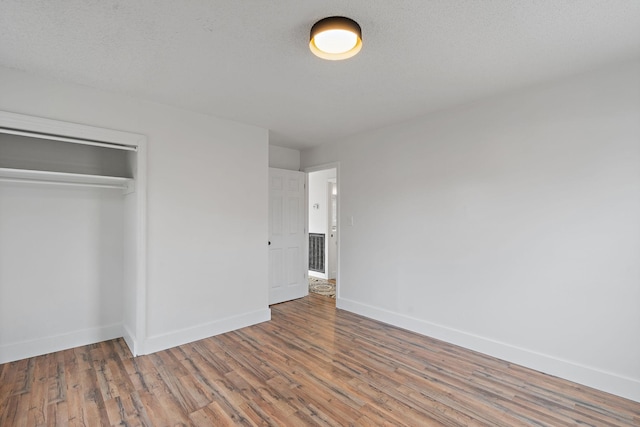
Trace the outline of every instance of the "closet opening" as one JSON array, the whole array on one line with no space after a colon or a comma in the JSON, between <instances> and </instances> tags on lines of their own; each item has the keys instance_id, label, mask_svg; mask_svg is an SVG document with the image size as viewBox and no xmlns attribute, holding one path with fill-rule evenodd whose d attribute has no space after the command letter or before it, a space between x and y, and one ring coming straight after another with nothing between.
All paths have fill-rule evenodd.
<instances>
[{"instance_id":1,"label":"closet opening","mask_svg":"<svg viewBox=\"0 0 640 427\"><path fill-rule=\"evenodd\" d=\"M146 296L146 138L141 135L4 112L0 112L0 250L0 364L12 361L123 336L134 355L142 354L146 330L145 300Z\"/></svg>"}]
</instances>

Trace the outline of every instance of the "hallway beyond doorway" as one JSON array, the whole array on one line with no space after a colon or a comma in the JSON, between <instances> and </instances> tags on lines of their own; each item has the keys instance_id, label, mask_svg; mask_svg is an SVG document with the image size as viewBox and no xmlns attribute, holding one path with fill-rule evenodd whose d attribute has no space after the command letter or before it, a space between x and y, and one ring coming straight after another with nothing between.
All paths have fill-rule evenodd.
<instances>
[{"instance_id":1,"label":"hallway beyond doorway","mask_svg":"<svg viewBox=\"0 0 640 427\"><path fill-rule=\"evenodd\" d=\"M309 292L328 297L336 299L336 283L335 279L330 279L328 280L320 278L309 276Z\"/></svg>"}]
</instances>

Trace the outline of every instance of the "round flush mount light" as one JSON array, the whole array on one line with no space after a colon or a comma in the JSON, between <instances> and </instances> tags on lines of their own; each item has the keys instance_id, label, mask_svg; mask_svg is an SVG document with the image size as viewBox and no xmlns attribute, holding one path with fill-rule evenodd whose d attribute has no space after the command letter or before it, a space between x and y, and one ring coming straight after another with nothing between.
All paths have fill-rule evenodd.
<instances>
[{"instance_id":1,"label":"round flush mount light","mask_svg":"<svg viewBox=\"0 0 640 427\"><path fill-rule=\"evenodd\" d=\"M332 60L340 60L352 57L360 51L362 46L362 37L361 28L358 23L351 19L344 17L334 16L325 18L315 23L311 29L309 46L311 51L317 56L323 59Z\"/></svg>"}]
</instances>

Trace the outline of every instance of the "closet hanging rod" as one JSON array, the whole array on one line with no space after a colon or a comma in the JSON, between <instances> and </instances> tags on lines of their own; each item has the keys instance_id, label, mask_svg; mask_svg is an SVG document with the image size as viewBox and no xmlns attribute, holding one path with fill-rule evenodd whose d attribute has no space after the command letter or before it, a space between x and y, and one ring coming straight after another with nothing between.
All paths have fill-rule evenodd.
<instances>
[{"instance_id":1,"label":"closet hanging rod","mask_svg":"<svg viewBox=\"0 0 640 427\"><path fill-rule=\"evenodd\" d=\"M100 188L115 189L124 190L128 189L128 185L124 184L123 185L113 184L105 184L83 183L70 182L58 181L51 181L30 179L12 178L8 178L0 177L0 182L23 183L47 184L56 185L68 186L83 187Z\"/></svg>"},{"instance_id":2,"label":"closet hanging rod","mask_svg":"<svg viewBox=\"0 0 640 427\"><path fill-rule=\"evenodd\" d=\"M128 145L96 141L76 138L71 138L48 134L24 131L0 127L0 133L30 137L48 140L53 140L86 145L116 149L131 151L137 151L137 147Z\"/></svg>"}]
</instances>

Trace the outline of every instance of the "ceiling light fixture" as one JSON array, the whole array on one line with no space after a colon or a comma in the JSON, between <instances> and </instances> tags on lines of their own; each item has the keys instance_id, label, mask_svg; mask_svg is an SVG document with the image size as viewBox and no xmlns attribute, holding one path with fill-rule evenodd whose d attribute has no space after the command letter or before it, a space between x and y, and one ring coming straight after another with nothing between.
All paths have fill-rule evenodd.
<instances>
[{"instance_id":1,"label":"ceiling light fixture","mask_svg":"<svg viewBox=\"0 0 640 427\"><path fill-rule=\"evenodd\" d=\"M360 51L362 46L362 35L361 28L358 23L351 19L344 17L335 16L325 18L315 23L311 29L309 46L313 54L323 59L332 60L340 60L352 57Z\"/></svg>"}]
</instances>

